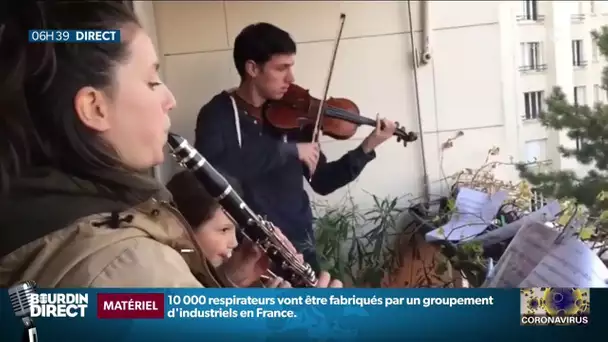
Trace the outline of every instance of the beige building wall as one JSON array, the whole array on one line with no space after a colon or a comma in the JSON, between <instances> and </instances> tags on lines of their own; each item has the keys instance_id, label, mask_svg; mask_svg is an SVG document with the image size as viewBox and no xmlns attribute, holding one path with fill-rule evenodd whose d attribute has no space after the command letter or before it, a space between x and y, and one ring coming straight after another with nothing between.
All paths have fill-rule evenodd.
<instances>
[{"instance_id":1,"label":"beige building wall","mask_svg":"<svg viewBox=\"0 0 608 342\"><path fill-rule=\"evenodd\" d=\"M173 131L193 141L196 116L200 107L220 91L237 85L238 76L232 62L232 43L239 31L247 25L262 21L273 23L289 32L299 45L295 71L296 83L309 89L314 96L320 96L323 90L341 13L346 13L346 22L329 91L329 96L349 98L356 102L364 116L375 117L376 113L400 123L409 130L418 131L419 119L422 130L421 139L405 148L393 139L378 148L376 160L369 164L357 181L348 187L326 197L315 196L316 200L338 202L348 190L362 206L373 203L370 193L379 196L400 196L419 197L423 192L423 157L425 158L432 194L441 193L441 178L464 168L481 166L490 147L495 146L501 148L501 159L508 161L510 155L517 161L523 156L522 143L519 139L517 99L516 64L513 57L514 47L519 44L512 33L515 9L507 2L431 1L429 13L430 41L432 56L430 63L417 69L420 114L417 110L408 1L340 2L336 1L294 2L234 1L172 2L144 2L139 11L156 37L162 61L162 75L177 99L178 106L172 113ZM330 160L336 159L349 150L356 147L373 128L361 127L355 138L345 141L322 139L323 150ZM421 2L415 1L411 9L415 48L419 53L423 20ZM445 155L440 154L440 144L460 131L465 133ZM166 178L174 168L168 162L162 169L161 177ZM514 177L505 167L497 171L505 177Z\"/></svg>"}]
</instances>

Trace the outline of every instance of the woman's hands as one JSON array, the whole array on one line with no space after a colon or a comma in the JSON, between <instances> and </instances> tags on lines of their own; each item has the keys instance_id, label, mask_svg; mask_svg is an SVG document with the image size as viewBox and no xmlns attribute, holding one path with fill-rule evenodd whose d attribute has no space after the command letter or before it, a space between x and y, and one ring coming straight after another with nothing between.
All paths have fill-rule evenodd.
<instances>
[{"instance_id":1,"label":"woman's hands","mask_svg":"<svg viewBox=\"0 0 608 342\"><path fill-rule=\"evenodd\" d=\"M342 282L338 280L334 279L332 281L330 274L324 271L319 274L318 282L316 288L342 288L343 286ZM292 286L290 283L279 277L277 277L268 282L267 288L291 288Z\"/></svg>"},{"instance_id":2,"label":"woman's hands","mask_svg":"<svg viewBox=\"0 0 608 342\"><path fill-rule=\"evenodd\" d=\"M254 243L246 239L244 242L235 249L230 259L229 259L217 269L235 287L248 287L257 281L267 272L270 265L270 260L263 250ZM318 276L318 281L317 288L340 288L344 286L340 280L332 279L328 272L321 272ZM266 286L283 288L292 287L289 283L280 278L275 278Z\"/></svg>"},{"instance_id":3,"label":"woman's hands","mask_svg":"<svg viewBox=\"0 0 608 342\"><path fill-rule=\"evenodd\" d=\"M217 269L227 278L230 283L236 287L248 287L258 280L268 269L270 265L270 260L264 253L261 248L249 240L244 240L233 252L231 257Z\"/></svg>"}]
</instances>

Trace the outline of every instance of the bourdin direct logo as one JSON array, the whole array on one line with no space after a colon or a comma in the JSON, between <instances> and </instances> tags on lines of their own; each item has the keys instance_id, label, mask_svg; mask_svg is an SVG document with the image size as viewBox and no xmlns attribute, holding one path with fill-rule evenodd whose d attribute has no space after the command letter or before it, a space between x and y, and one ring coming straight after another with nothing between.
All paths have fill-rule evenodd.
<instances>
[{"instance_id":1,"label":"bourdin direct logo","mask_svg":"<svg viewBox=\"0 0 608 342\"><path fill-rule=\"evenodd\" d=\"M43 293L41 294L33 293L28 296L31 304L31 317L67 317L71 318L80 317L82 318L86 316L86 310L88 307L88 294L62 293Z\"/></svg>"},{"instance_id":2,"label":"bourdin direct logo","mask_svg":"<svg viewBox=\"0 0 608 342\"><path fill-rule=\"evenodd\" d=\"M528 289L521 289L520 296L520 325L585 325L589 323L590 305L590 293L589 289L574 288L532 288Z\"/></svg>"}]
</instances>

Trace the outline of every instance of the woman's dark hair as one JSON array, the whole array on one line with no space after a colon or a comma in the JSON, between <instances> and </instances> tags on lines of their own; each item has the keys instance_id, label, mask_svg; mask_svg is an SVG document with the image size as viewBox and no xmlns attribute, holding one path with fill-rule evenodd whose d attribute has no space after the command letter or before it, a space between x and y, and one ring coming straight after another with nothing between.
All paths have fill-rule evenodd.
<instances>
[{"instance_id":1,"label":"woman's dark hair","mask_svg":"<svg viewBox=\"0 0 608 342\"><path fill-rule=\"evenodd\" d=\"M129 58L128 43L134 29L140 27L136 16L122 1L60 1L38 2L25 1L22 7L0 24L0 179L0 189L6 189L10 178L19 176L20 168L35 166L52 166L79 175L85 175L97 181L115 183L116 179L133 173L118 161L115 151L101 141L97 135L80 121L74 109L74 97L82 87L91 86L104 91L111 97L114 89L114 73L117 65ZM61 29L100 30L121 29L122 43L28 43L28 33L29 29Z\"/></svg>"},{"instance_id":2,"label":"woman's dark hair","mask_svg":"<svg viewBox=\"0 0 608 342\"><path fill-rule=\"evenodd\" d=\"M216 199L211 196L201 182L196 178L192 172L188 171L182 171L173 176L166 186L173 196L173 201L180 212L193 229L197 229L201 224L209 220L215 212L220 206ZM236 192L241 196L242 190L234 178L224 176L228 181Z\"/></svg>"}]
</instances>

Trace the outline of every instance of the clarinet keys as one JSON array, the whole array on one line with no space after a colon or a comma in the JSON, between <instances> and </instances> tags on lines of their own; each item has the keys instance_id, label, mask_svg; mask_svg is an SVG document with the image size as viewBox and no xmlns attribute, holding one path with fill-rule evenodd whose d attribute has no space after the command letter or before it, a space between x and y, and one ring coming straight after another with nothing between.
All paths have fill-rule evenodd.
<instances>
[{"instance_id":1,"label":"clarinet keys","mask_svg":"<svg viewBox=\"0 0 608 342\"><path fill-rule=\"evenodd\" d=\"M183 167L191 171L212 196L216 198L222 207L238 225L240 230L245 236L263 249L273 264L277 266L282 278L289 281L295 287L315 287L317 282L316 275L311 266L300 261L286 245L277 228L269 221L251 210L239 195L233 190L228 182L221 173L216 170L201 154L182 137L176 134L170 133L167 141L174 159Z\"/></svg>"}]
</instances>

